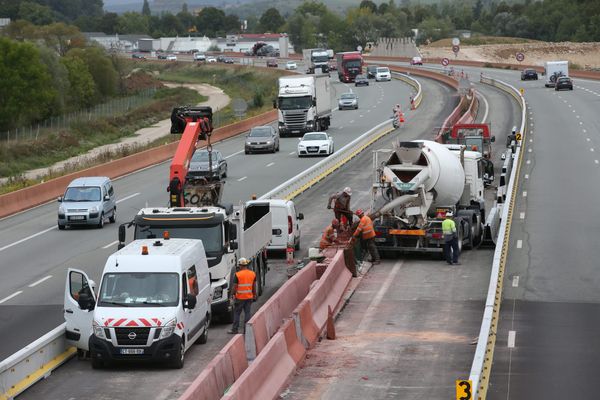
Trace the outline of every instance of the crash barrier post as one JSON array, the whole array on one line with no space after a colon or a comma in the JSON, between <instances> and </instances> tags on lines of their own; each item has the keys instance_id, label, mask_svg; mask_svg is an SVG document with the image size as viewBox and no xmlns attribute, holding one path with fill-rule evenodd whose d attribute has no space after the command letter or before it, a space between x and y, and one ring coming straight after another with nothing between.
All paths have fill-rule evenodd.
<instances>
[{"instance_id":1,"label":"crash barrier post","mask_svg":"<svg viewBox=\"0 0 600 400\"><path fill-rule=\"evenodd\" d=\"M312 283L317 280L316 267L316 262L312 261L295 274L278 289L275 293L252 317L246 324L245 333L245 343L248 360L253 361L266 345L272 336L277 332L281 325L284 318L289 318L293 311L308 294Z\"/></svg>"},{"instance_id":2,"label":"crash barrier post","mask_svg":"<svg viewBox=\"0 0 600 400\"><path fill-rule=\"evenodd\" d=\"M501 209L500 225L497 244L495 249L490 280L481 327L469 377L473 384L472 398L482 400L486 398L492 364L502 298L503 281L506 262L509 247L510 227L514 209L518 183L518 178L522 161L522 146L517 146L514 156L510 158L515 165L511 172L506 192L507 203ZM521 132L524 144L527 131L527 106L524 98L517 89L510 85L498 80L488 78L481 76L481 82L497 87L513 96L521 108Z\"/></svg>"},{"instance_id":3,"label":"crash barrier post","mask_svg":"<svg viewBox=\"0 0 600 400\"><path fill-rule=\"evenodd\" d=\"M65 325L64 323L53 330L4 360L0 364L0 399L12 399L38 381L49 376L52 370L59 366L73 356L76 352L75 347L67 347L65 339Z\"/></svg>"}]
</instances>

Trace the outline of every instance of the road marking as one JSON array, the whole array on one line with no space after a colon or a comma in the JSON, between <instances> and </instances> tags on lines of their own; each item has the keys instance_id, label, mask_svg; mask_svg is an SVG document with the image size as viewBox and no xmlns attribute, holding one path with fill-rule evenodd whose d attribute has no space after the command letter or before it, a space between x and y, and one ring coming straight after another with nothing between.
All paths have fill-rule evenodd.
<instances>
[{"instance_id":1,"label":"road marking","mask_svg":"<svg viewBox=\"0 0 600 400\"><path fill-rule=\"evenodd\" d=\"M116 205L117 204L124 201L128 200L141 194L138 192L131 195L125 197L116 201Z\"/></svg>"},{"instance_id":2,"label":"road marking","mask_svg":"<svg viewBox=\"0 0 600 400\"><path fill-rule=\"evenodd\" d=\"M247 176L245 176L240 178L239 177L238 182L244 181L243 180L247 179Z\"/></svg>"},{"instance_id":3,"label":"road marking","mask_svg":"<svg viewBox=\"0 0 600 400\"><path fill-rule=\"evenodd\" d=\"M363 115L359 115L359 118L363 118Z\"/></svg>"},{"instance_id":4,"label":"road marking","mask_svg":"<svg viewBox=\"0 0 600 400\"><path fill-rule=\"evenodd\" d=\"M568 107L571 108L572 107L569 103Z\"/></svg>"},{"instance_id":5,"label":"road marking","mask_svg":"<svg viewBox=\"0 0 600 400\"><path fill-rule=\"evenodd\" d=\"M525 212L520 212L520 219L525 219Z\"/></svg>"},{"instance_id":6,"label":"road marking","mask_svg":"<svg viewBox=\"0 0 600 400\"><path fill-rule=\"evenodd\" d=\"M590 151L593 152L594 152L594 148L590 148Z\"/></svg>"},{"instance_id":7,"label":"road marking","mask_svg":"<svg viewBox=\"0 0 600 400\"><path fill-rule=\"evenodd\" d=\"M352 120L349 122L350 124L354 123L354 120Z\"/></svg>"},{"instance_id":8,"label":"road marking","mask_svg":"<svg viewBox=\"0 0 600 400\"><path fill-rule=\"evenodd\" d=\"M599 160L595 160L593 161L597 164L599 164Z\"/></svg>"},{"instance_id":9,"label":"road marking","mask_svg":"<svg viewBox=\"0 0 600 400\"><path fill-rule=\"evenodd\" d=\"M512 282L512 286L514 287L518 287L519 283L519 276L514 276Z\"/></svg>"},{"instance_id":10,"label":"road marking","mask_svg":"<svg viewBox=\"0 0 600 400\"><path fill-rule=\"evenodd\" d=\"M527 191L523 191L523 195L522 193L523 197L527 197Z\"/></svg>"},{"instance_id":11,"label":"road marking","mask_svg":"<svg viewBox=\"0 0 600 400\"><path fill-rule=\"evenodd\" d=\"M517 245L516 245L518 249L522 248L522 240L517 240Z\"/></svg>"},{"instance_id":12,"label":"road marking","mask_svg":"<svg viewBox=\"0 0 600 400\"><path fill-rule=\"evenodd\" d=\"M24 238L0 248L0 252L31 239L53 230L57 229L57 226L54 226Z\"/></svg>"},{"instance_id":13,"label":"road marking","mask_svg":"<svg viewBox=\"0 0 600 400\"><path fill-rule=\"evenodd\" d=\"M341 126L337 129L343 129L345 127Z\"/></svg>"},{"instance_id":14,"label":"road marking","mask_svg":"<svg viewBox=\"0 0 600 400\"><path fill-rule=\"evenodd\" d=\"M9 296L1 300L0 299L0 304L1 304L17 296L23 292L21 291L17 291Z\"/></svg>"},{"instance_id":15,"label":"road marking","mask_svg":"<svg viewBox=\"0 0 600 400\"><path fill-rule=\"evenodd\" d=\"M289 155L295 155L296 153L296 151L292 151L294 152L290 152Z\"/></svg>"},{"instance_id":16,"label":"road marking","mask_svg":"<svg viewBox=\"0 0 600 400\"><path fill-rule=\"evenodd\" d=\"M571 111L574 113L577 111L573 110Z\"/></svg>"},{"instance_id":17,"label":"road marking","mask_svg":"<svg viewBox=\"0 0 600 400\"><path fill-rule=\"evenodd\" d=\"M525 176L525 179L529 179L529 175L527 173Z\"/></svg>"},{"instance_id":18,"label":"road marking","mask_svg":"<svg viewBox=\"0 0 600 400\"><path fill-rule=\"evenodd\" d=\"M530 164L530 160L527 160L526 163L529 164Z\"/></svg>"},{"instance_id":19,"label":"road marking","mask_svg":"<svg viewBox=\"0 0 600 400\"><path fill-rule=\"evenodd\" d=\"M583 122L581 121L578 123L581 125L583 125Z\"/></svg>"},{"instance_id":20,"label":"road marking","mask_svg":"<svg viewBox=\"0 0 600 400\"><path fill-rule=\"evenodd\" d=\"M512 331L511 329L508 334L508 348L514 348L515 346L515 341L516 331Z\"/></svg>"},{"instance_id":21,"label":"road marking","mask_svg":"<svg viewBox=\"0 0 600 400\"><path fill-rule=\"evenodd\" d=\"M529 147L528 152L531 153L532 151L531 147L530 149Z\"/></svg>"},{"instance_id":22,"label":"road marking","mask_svg":"<svg viewBox=\"0 0 600 400\"><path fill-rule=\"evenodd\" d=\"M586 142L587 140L588 142L592 140L590 138L586 138Z\"/></svg>"},{"instance_id":23,"label":"road marking","mask_svg":"<svg viewBox=\"0 0 600 400\"><path fill-rule=\"evenodd\" d=\"M581 117L578 115L576 115L576 118L579 119Z\"/></svg>"},{"instance_id":24,"label":"road marking","mask_svg":"<svg viewBox=\"0 0 600 400\"><path fill-rule=\"evenodd\" d=\"M117 240L115 241L114 241L105 246L102 247L102 249L106 249L120 242Z\"/></svg>"},{"instance_id":25,"label":"road marking","mask_svg":"<svg viewBox=\"0 0 600 400\"><path fill-rule=\"evenodd\" d=\"M484 101L485 105L485 112L483 117L481 123L485 123L487 119L488 116L489 106L488 102L485 96L483 96L480 92L479 95ZM531 115L531 112L530 113Z\"/></svg>"},{"instance_id":26,"label":"road marking","mask_svg":"<svg viewBox=\"0 0 600 400\"><path fill-rule=\"evenodd\" d=\"M582 129L583 134L584 133L587 133L587 130L586 129Z\"/></svg>"},{"instance_id":27,"label":"road marking","mask_svg":"<svg viewBox=\"0 0 600 400\"><path fill-rule=\"evenodd\" d=\"M534 142L533 141L532 137L531 139L530 137L530 143Z\"/></svg>"},{"instance_id":28,"label":"road marking","mask_svg":"<svg viewBox=\"0 0 600 400\"><path fill-rule=\"evenodd\" d=\"M246 150L241 150L237 152L225 157L225 159L227 159L239 154L240 154Z\"/></svg>"},{"instance_id":29,"label":"road marking","mask_svg":"<svg viewBox=\"0 0 600 400\"><path fill-rule=\"evenodd\" d=\"M369 109L368 108L367 113L370 113L372 111Z\"/></svg>"},{"instance_id":30,"label":"road marking","mask_svg":"<svg viewBox=\"0 0 600 400\"><path fill-rule=\"evenodd\" d=\"M52 278L52 275L49 275L29 285L27 286L31 288L32 288L49 279Z\"/></svg>"},{"instance_id":31,"label":"road marking","mask_svg":"<svg viewBox=\"0 0 600 400\"><path fill-rule=\"evenodd\" d=\"M269 167L275 164L276 163L272 162L268 164L267 163L266 167Z\"/></svg>"}]
</instances>

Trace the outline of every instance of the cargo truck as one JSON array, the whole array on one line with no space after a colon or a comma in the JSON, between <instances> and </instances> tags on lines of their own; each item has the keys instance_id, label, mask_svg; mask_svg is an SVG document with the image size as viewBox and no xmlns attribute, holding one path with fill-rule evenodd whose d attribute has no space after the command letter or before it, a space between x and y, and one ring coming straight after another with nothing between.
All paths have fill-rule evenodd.
<instances>
[{"instance_id":1,"label":"cargo truck","mask_svg":"<svg viewBox=\"0 0 600 400\"><path fill-rule=\"evenodd\" d=\"M545 87L554 87L556 82L557 78L561 76L569 76L568 65L568 61L546 61L544 67L545 83Z\"/></svg>"},{"instance_id":2,"label":"cargo truck","mask_svg":"<svg viewBox=\"0 0 600 400\"><path fill-rule=\"evenodd\" d=\"M331 123L332 110L331 85L328 75L316 75L306 76L287 76L279 78L278 98L274 102L274 107L278 109L278 129L281 136L300 135L306 132L327 130Z\"/></svg>"},{"instance_id":3,"label":"cargo truck","mask_svg":"<svg viewBox=\"0 0 600 400\"><path fill-rule=\"evenodd\" d=\"M363 59L361 53L357 51L352 52L345 52L336 54L338 77L341 82L354 82L356 76L362 73L363 65Z\"/></svg>"},{"instance_id":4,"label":"cargo truck","mask_svg":"<svg viewBox=\"0 0 600 400\"><path fill-rule=\"evenodd\" d=\"M329 54L327 50L318 48L313 49L303 49L303 61L306 67L307 74L312 74L316 72L329 73L329 68L328 64L329 60Z\"/></svg>"}]
</instances>

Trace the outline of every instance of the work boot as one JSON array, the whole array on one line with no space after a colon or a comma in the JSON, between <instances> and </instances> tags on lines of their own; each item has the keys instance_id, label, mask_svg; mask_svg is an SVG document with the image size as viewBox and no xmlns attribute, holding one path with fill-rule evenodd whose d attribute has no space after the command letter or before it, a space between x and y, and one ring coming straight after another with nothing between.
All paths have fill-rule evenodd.
<instances>
[{"instance_id":1,"label":"work boot","mask_svg":"<svg viewBox=\"0 0 600 400\"><path fill-rule=\"evenodd\" d=\"M231 329L226 332L229 334L236 334L239 332L236 330Z\"/></svg>"}]
</instances>

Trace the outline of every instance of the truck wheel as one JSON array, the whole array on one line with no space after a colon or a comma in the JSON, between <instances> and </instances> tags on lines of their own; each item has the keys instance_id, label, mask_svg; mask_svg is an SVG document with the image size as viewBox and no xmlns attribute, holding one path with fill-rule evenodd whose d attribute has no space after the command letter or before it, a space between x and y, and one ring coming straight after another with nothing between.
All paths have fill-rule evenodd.
<instances>
[{"instance_id":1,"label":"truck wheel","mask_svg":"<svg viewBox=\"0 0 600 400\"><path fill-rule=\"evenodd\" d=\"M175 356L174 357L170 364L171 368L175 369L179 369L183 368L185 359L185 345L184 338L182 338L179 345L178 349L173 356Z\"/></svg>"},{"instance_id":2,"label":"truck wheel","mask_svg":"<svg viewBox=\"0 0 600 400\"><path fill-rule=\"evenodd\" d=\"M104 225L104 213L101 213L99 222L98 223L97 227L98 229L102 229Z\"/></svg>"},{"instance_id":3,"label":"truck wheel","mask_svg":"<svg viewBox=\"0 0 600 400\"><path fill-rule=\"evenodd\" d=\"M58 229L60 230L64 230L66 227L66 225L62 225L58 224Z\"/></svg>"},{"instance_id":4,"label":"truck wheel","mask_svg":"<svg viewBox=\"0 0 600 400\"><path fill-rule=\"evenodd\" d=\"M109 221L112 223L115 223L116 221L116 206L113 210L113 212L110 218L109 217Z\"/></svg>"}]
</instances>

